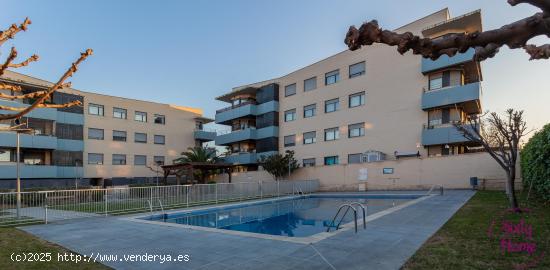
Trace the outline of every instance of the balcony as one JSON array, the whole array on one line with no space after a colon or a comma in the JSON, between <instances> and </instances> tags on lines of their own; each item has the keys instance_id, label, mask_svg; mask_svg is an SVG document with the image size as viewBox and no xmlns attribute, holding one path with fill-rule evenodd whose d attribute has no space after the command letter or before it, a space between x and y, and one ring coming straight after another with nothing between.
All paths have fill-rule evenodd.
<instances>
[{"instance_id":1,"label":"balcony","mask_svg":"<svg viewBox=\"0 0 550 270\"><path fill-rule=\"evenodd\" d=\"M274 111L277 112L279 107L279 102L275 100L260 104L248 103L241 104L237 106L233 106L216 111L215 123L220 124L228 124L227 122L231 120L253 115L260 115L265 113Z\"/></svg>"},{"instance_id":2,"label":"balcony","mask_svg":"<svg viewBox=\"0 0 550 270\"><path fill-rule=\"evenodd\" d=\"M28 148L49 149L56 149L58 144L57 137L51 136L45 136L21 134L20 137L20 147ZM2 132L0 135L0 146L9 147L16 147L16 133L10 132Z\"/></svg>"},{"instance_id":3,"label":"balcony","mask_svg":"<svg viewBox=\"0 0 550 270\"><path fill-rule=\"evenodd\" d=\"M41 119L52 120L56 120L57 118L57 110L52 108L36 108L29 113L25 115L25 117ZM26 107L30 106L30 105L14 101L0 99L0 105L8 106L13 107ZM13 114L14 112L12 111L0 110L0 114Z\"/></svg>"},{"instance_id":4,"label":"balcony","mask_svg":"<svg viewBox=\"0 0 550 270\"><path fill-rule=\"evenodd\" d=\"M477 82L468 84L443 88L424 92L422 96L422 109L424 110L461 103L465 103L465 111L468 113L480 113L481 110L479 102L481 95L481 87L479 82Z\"/></svg>"},{"instance_id":5,"label":"balcony","mask_svg":"<svg viewBox=\"0 0 550 270\"><path fill-rule=\"evenodd\" d=\"M202 142L213 141L215 140L216 136L216 132L214 131L199 130L195 130L194 133L194 139Z\"/></svg>"},{"instance_id":6,"label":"balcony","mask_svg":"<svg viewBox=\"0 0 550 270\"><path fill-rule=\"evenodd\" d=\"M82 167L67 167L63 166L43 165L32 165L20 164L20 177L24 179L27 178L39 178L43 179L50 178L69 178L82 177L83 171ZM0 179L14 179L17 177L16 173L16 164L12 162L4 164L0 164Z\"/></svg>"},{"instance_id":7,"label":"balcony","mask_svg":"<svg viewBox=\"0 0 550 270\"><path fill-rule=\"evenodd\" d=\"M469 142L458 129L451 124L442 124L444 125L433 126L429 127L425 126L422 131L422 146L451 144L456 143Z\"/></svg>"},{"instance_id":8,"label":"balcony","mask_svg":"<svg viewBox=\"0 0 550 270\"><path fill-rule=\"evenodd\" d=\"M422 58L421 67L421 72L425 74L439 69L464 63L471 61L473 61L473 57L475 53L475 49L472 48L464 53L457 53L454 57L449 57L445 55L440 56L437 60L433 60L426 58Z\"/></svg>"},{"instance_id":9,"label":"balcony","mask_svg":"<svg viewBox=\"0 0 550 270\"><path fill-rule=\"evenodd\" d=\"M243 152L230 155L231 156L222 157L223 161L227 163L231 163L236 165L241 164L255 164L257 163L259 158L263 156L272 155L278 153L275 151L271 151L269 152L256 153L250 152Z\"/></svg>"},{"instance_id":10,"label":"balcony","mask_svg":"<svg viewBox=\"0 0 550 270\"><path fill-rule=\"evenodd\" d=\"M249 128L241 130L233 131L233 132L217 136L216 135L215 142L216 145L227 145L238 141L255 140L272 137L278 137L278 132L279 130L277 126L271 126L267 127L258 129L254 128Z\"/></svg>"}]
</instances>

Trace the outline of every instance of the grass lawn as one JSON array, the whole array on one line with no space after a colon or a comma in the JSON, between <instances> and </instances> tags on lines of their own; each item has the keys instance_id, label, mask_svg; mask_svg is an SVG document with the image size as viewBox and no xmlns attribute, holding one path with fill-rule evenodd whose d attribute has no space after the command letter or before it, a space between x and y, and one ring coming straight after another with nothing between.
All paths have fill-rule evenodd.
<instances>
[{"instance_id":1,"label":"grass lawn","mask_svg":"<svg viewBox=\"0 0 550 270\"><path fill-rule=\"evenodd\" d=\"M0 269L111 269L98 263L88 262L79 262L78 264L74 262L62 262L58 261L58 254L70 254L70 251L60 246L42 240L27 233L14 228L0 228ZM11 259L13 253L18 254L27 253L51 253L51 260L48 262L13 262ZM44 255L43 259L47 259Z\"/></svg>"},{"instance_id":2,"label":"grass lawn","mask_svg":"<svg viewBox=\"0 0 550 270\"><path fill-rule=\"evenodd\" d=\"M506 212L508 202L504 193L496 191L479 191L433 236L412 256L402 269L503 269L550 269L550 204L545 205L532 197L526 202L526 192L518 196L521 208L529 208L531 211L518 214ZM523 218L525 225L532 225L532 239L516 234L510 238L516 244L521 243L536 243L536 248L530 256L527 251L505 252L501 248L501 239L509 238L508 236L503 237L502 227L503 222L509 221L513 224L519 224ZM529 265L533 267L520 267Z\"/></svg>"}]
</instances>

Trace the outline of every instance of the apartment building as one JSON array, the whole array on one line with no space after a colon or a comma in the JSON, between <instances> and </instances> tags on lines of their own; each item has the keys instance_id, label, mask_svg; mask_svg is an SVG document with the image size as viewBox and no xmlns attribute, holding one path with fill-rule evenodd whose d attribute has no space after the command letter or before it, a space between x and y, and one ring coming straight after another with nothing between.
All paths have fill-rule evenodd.
<instances>
[{"instance_id":1,"label":"apartment building","mask_svg":"<svg viewBox=\"0 0 550 270\"><path fill-rule=\"evenodd\" d=\"M230 106L217 111L215 118L216 123L231 126L231 132L216 136L215 141L216 145L228 147L231 154L224 158L225 162L240 165L238 169L247 170L257 170L257 160L264 156L273 154L278 152L279 122L279 85L275 83L266 83L260 86L252 86L242 88L217 98L217 100L228 102Z\"/></svg>"},{"instance_id":2,"label":"apartment building","mask_svg":"<svg viewBox=\"0 0 550 270\"><path fill-rule=\"evenodd\" d=\"M53 94L49 102L60 104L77 99L83 102L84 106L57 109L49 108L39 108L34 110L23 119L33 130L33 134L21 134L21 177L25 186L74 185L75 180L81 185L92 185L142 183L154 181L158 173L158 165L169 164L188 148L214 139L215 133L203 130L203 125L212 121L202 115L202 110L198 109L111 96L71 89L63 89ZM13 186L16 177L15 154L16 138L14 133L2 132L0 136L0 187L8 188ZM12 72L8 72L0 79L22 86L25 93L47 89L51 82ZM0 104L18 107L28 106L32 100L12 101L0 99Z\"/></svg>"},{"instance_id":3,"label":"apartment building","mask_svg":"<svg viewBox=\"0 0 550 270\"><path fill-rule=\"evenodd\" d=\"M480 147L464 138L454 127L452 123L464 123L467 117L481 113L481 86L482 76L480 63L472 60L474 49L451 57L443 56L436 60L425 59L411 53L400 55L395 48L382 44L376 44L354 51L347 50L275 79L234 88L231 92L217 99L233 103L230 107L216 113L216 124L234 124L246 118L248 126L223 136L233 138L232 143L253 139L254 131L247 136L232 136L243 133L255 124L248 116L266 112L257 110L260 105L252 94L248 96L244 104L240 99L244 93L250 93L267 86L280 88L277 106L272 109L279 112L278 134L273 134L270 138L278 137L278 151L293 150L302 167L331 166L341 164L364 164L378 161L453 156L479 151ZM453 33L481 31L481 11L477 11L451 18L448 9L444 9L394 30L401 33L409 31L416 35L433 38L441 37ZM232 152L240 156L240 148L231 148ZM247 164L253 163L254 159L248 159ZM226 160L233 161L235 157L231 156Z\"/></svg>"}]
</instances>

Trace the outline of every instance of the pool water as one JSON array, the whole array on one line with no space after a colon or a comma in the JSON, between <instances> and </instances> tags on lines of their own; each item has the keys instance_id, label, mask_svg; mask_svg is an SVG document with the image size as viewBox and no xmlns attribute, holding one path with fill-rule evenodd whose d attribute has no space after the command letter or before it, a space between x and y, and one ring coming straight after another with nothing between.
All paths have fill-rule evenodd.
<instances>
[{"instance_id":1,"label":"pool water","mask_svg":"<svg viewBox=\"0 0 550 270\"><path fill-rule=\"evenodd\" d=\"M146 219L166 222L228 230L294 237L305 237L326 231L338 209L343 203L359 202L367 207L367 216L417 198L419 196L393 196L389 197L382 195L342 196L321 196L311 195L300 198L262 202L251 204L226 207L217 207L210 209L179 213L170 213L165 216L161 215L150 216ZM353 212L349 211L342 224L353 221ZM362 212L358 209L358 218L362 218Z\"/></svg>"}]
</instances>

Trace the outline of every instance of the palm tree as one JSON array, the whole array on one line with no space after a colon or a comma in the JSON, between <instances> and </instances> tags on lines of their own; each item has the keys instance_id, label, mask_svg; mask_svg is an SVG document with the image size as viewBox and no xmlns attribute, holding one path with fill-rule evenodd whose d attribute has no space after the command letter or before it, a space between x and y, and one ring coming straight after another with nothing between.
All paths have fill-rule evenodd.
<instances>
[{"instance_id":1,"label":"palm tree","mask_svg":"<svg viewBox=\"0 0 550 270\"><path fill-rule=\"evenodd\" d=\"M198 146L193 147L189 147L187 151L181 153L182 157L175 159L172 163L176 164L191 162L212 163L217 163L218 158L216 154L216 150L213 148ZM205 178L211 171L200 170L194 172L203 183ZM176 174L180 175L186 174L183 170Z\"/></svg>"}]
</instances>

